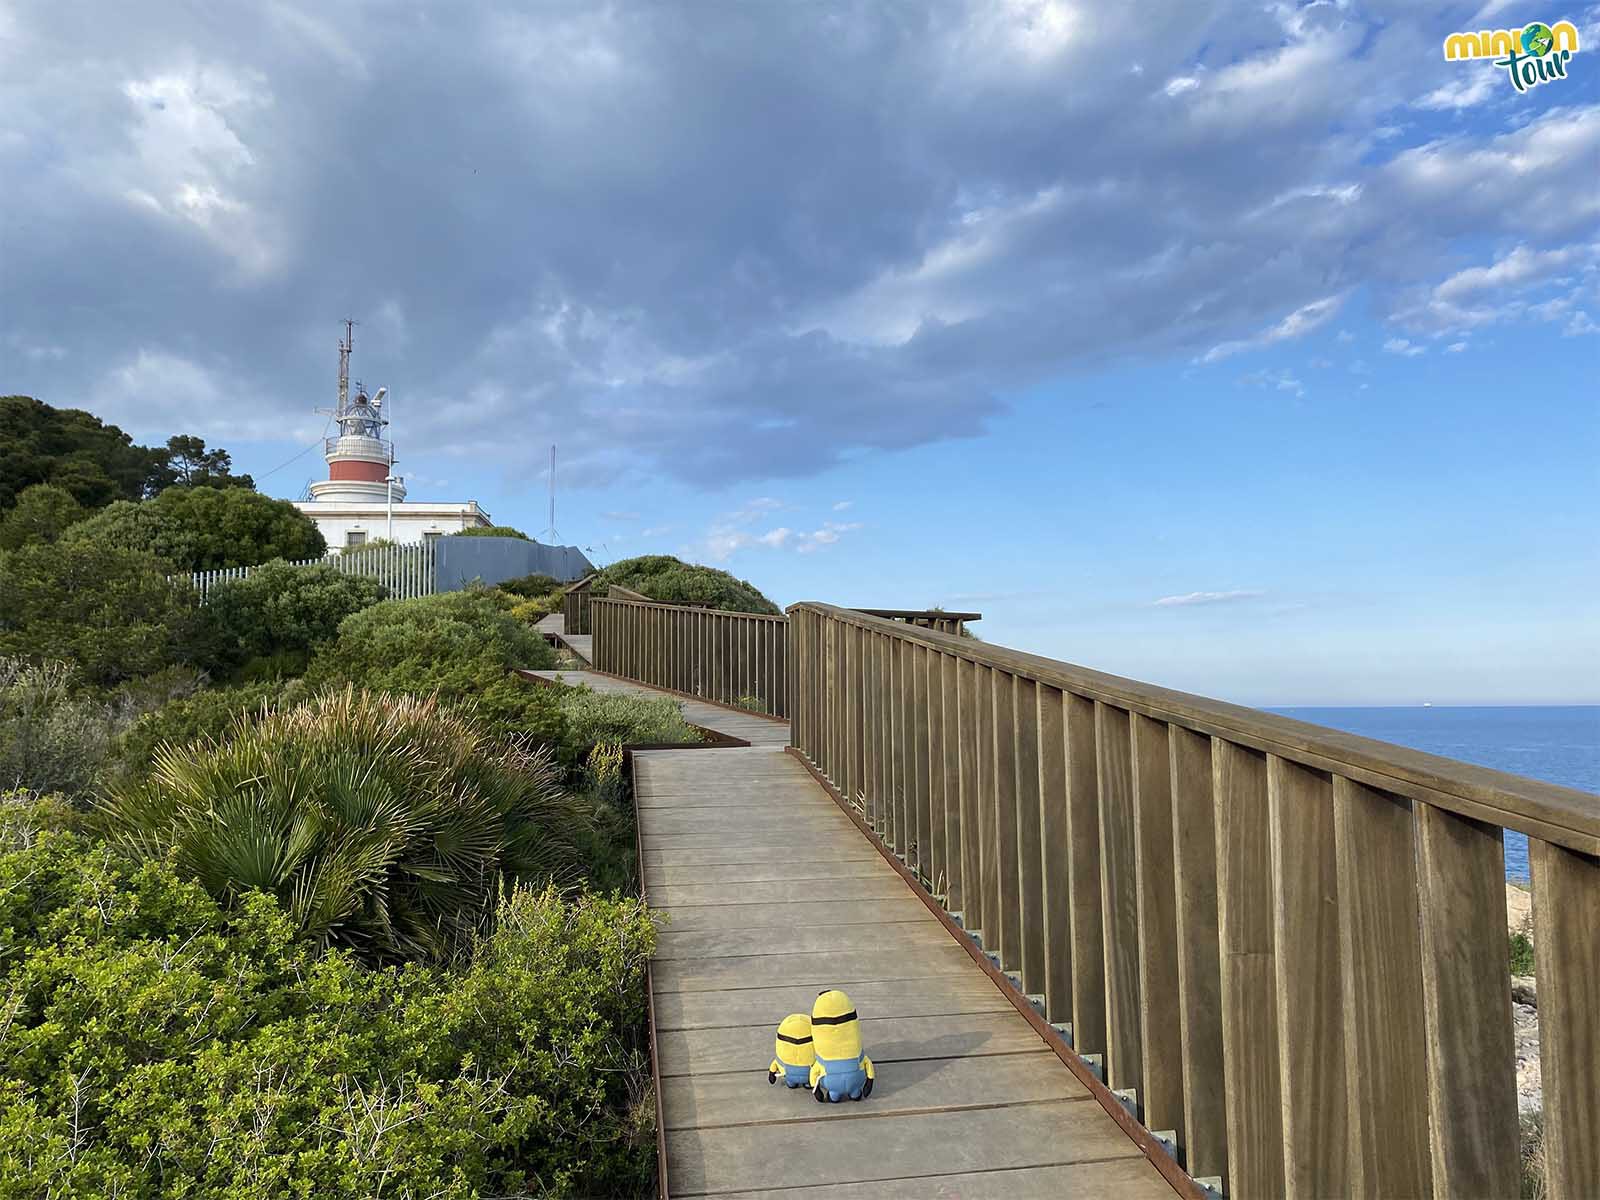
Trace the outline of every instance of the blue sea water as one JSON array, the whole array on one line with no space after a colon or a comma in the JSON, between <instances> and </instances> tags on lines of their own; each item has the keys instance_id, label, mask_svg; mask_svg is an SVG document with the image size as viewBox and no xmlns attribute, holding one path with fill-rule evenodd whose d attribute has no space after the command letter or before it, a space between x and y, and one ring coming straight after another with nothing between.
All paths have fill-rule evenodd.
<instances>
[{"instance_id":1,"label":"blue sea water","mask_svg":"<svg viewBox=\"0 0 1600 1200\"><path fill-rule=\"evenodd\" d=\"M1600 793L1600 706L1448 707L1380 707L1288 708L1271 710L1296 719L1547 782ZM1506 871L1509 879L1528 880L1528 844L1524 835L1508 832L1505 841Z\"/></svg>"}]
</instances>

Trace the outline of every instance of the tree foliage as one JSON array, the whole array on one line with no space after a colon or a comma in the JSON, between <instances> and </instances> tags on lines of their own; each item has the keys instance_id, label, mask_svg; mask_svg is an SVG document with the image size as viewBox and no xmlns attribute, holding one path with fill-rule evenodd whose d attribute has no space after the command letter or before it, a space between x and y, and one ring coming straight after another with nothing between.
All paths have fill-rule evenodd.
<instances>
[{"instance_id":1,"label":"tree foliage","mask_svg":"<svg viewBox=\"0 0 1600 1200\"><path fill-rule=\"evenodd\" d=\"M187 572L256 565L277 558L298 560L322 558L327 546L314 521L288 501L276 500L241 487L171 487L149 502L118 502L68 530L63 541L102 543L151 553L169 562L174 570Z\"/></svg>"},{"instance_id":2,"label":"tree foliage","mask_svg":"<svg viewBox=\"0 0 1600 1200\"><path fill-rule=\"evenodd\" d=\"M643 903L519 890L500 903L496 925L458 966L370 969L345 952L317 955L273 896L254 891L225 906L161 860L132 865L104 845L72 833L31 829L16 810L14 849L0 852L0 997L9 997L0 1048L0 1194L8 1196L225 1196L253 1200L292 1196L634 1196L646 1194L654 1155L642 980L655 935ZM23 806L0 800L0 817Z\"/></svg>"},{"instance_id":3,"label":"tree foliage","mask_svg":"<svg viewBox=\"0 0 1600 1200\"><path fill-rule=\"evenodd\" d=\"M687 563L668 555L647 555L618 561L599 571L592 586L594 595L603 596L610 585L619 585L665 603L700 604L729 611L775 614L781 611L751 584L718 569Z\"/></svg>"},{"instance_id":4,"label":"tree foliage","mask_svg":"<svg viewBox=\"0 0 1600 1200\"><path fill-rule=\"evenodd\" d=\"M210 588L204 610L212 637L213 665L220 671L252 673L251 667L273 668L267 674L302 675L315 647L334 638L343 619L384 599L387 590L375 579L341 572L325 565L296 566L277 560L259 566L245 578L225 581Z\"/></svg>"},{"instance_id":5,"label":"tree foliage","mask_svg":"<svg viewBox=\"0 0 1600 1200\"><path fill-rule=\"evenodd\" d=\"M167 580L167 565L151 555L135 550L68 538L55 545L34 544L0 554L0 654L18 655L35 664L50 659L72 662L83 681L105 686L159 671L173 663L194 661L199 653L200 626L195 595L188 587L175 587Z\"/></svg>"},{"instance_id":6,"label":"tree foliage","mask_svg":"<svg viewBox=\"0 0 1600 1200\"><path fill-rule=\"evenodd\" d=\"M58 540L67 529L87 516L87 510L65 489L52 484L34 484L17 494L15 505L0 518L0 550L13 549L32 543L51 544Z\"/></svg>"},{"instance_id":7,"label":"tree foliage","mask_svg":"<svg viewBox=\"0 0 1600 1200\"><path fill-rule=\"evenodd\" d=\"M58 793L74 803L83 803L111 748L112 722L105 706L75 693L72 667L62 662L31 663L19 657L0 657L0 788L21 788L40 793Z\"/></svg>"},{"instance_id":8,"label":"tree foliage","mask_svg":"<svg viewBox=\"0 0 1600 1200\"><path fill-rule=\"evenodd\" d=\"M29 396L0 396L0 510L11 508L24 488L47 482L63 489L85 508L97 508L117 499L137 499L148 493L158 459L156 451L134 444L130 435L80 409L57 409Z\"/></svg>"},{"instance_id":9,"label":"tree foliage","mask_svg":"<svg viewBox=\"0 0 1600 1200\"><path fill-rule=\"evenodd\" d=\"M164 449L155 452L158 464L153 474L151 490L161 490L170 487L211 487L222 488L237 487L253 490L254 482L251 475L233 475L230 454L221 448L207 448L203 438L191 435L176 435L169 439Z\"/></svg>"}]
</instances>

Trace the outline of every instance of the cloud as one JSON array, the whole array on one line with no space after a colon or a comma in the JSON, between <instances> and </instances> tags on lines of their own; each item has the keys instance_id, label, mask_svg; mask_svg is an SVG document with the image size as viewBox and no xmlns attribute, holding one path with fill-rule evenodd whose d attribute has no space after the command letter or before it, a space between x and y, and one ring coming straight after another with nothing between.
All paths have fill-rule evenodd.
<instances>
[{"instance_id":1,"label":"cloud","mask_svg":"<svg viewBox=\"0 0 1600 1200\"><path fill-rule=\"evenodd\" d=\"M1505 88L1505 80L1500 73L1479 69L1441 86L1416 101L1416 108L1436 110L1457 110L1475 106Z\"/></svg>"},{"instance_id":2,"label":"cloud","mask_svg":"<svg viewBox=\"0 0 1600 1200\"><path fill-rule=\"evenodd\" d=\"M1415 357L1425 354L1428 349L1424 346L1415 344L1404 338L1397 337L1386 340L1381 348L1387 353L1407 357Z\"/></svg>"},{"instance_id":3,"label":"cloud","mask_svg":"<svg viewBox=\"0 0 1600 1200\"><path fill-rule=\"evenodd\" d=\"M1300 307L1252 338L1219 343L1206 352L1198 361L1208 364L1247 350L1259 348L1283 341L1299 338L1324 324L1336 314L1343 300L1343 296L1329 296Z\"/></svg>"},{"instance_id":4,"label":"cloud","mask_svg":"<svg viewBox=\"0 0 1600 1200\"><path fill-rule=\"evenodd\" d=\"M1263 370L1250 373L1241 378L1241 382L1255 386L1288 393L1302 399L1305 394L1304 383L1287 370Z\"/></svg>"},{"instance_id":5,"label":"cloud","mask_svg":"<svg viewBox=\"0 0 1600 1200\"><path fill-rule=\"evenodd\" d=\"M832 507L833 511L845 511L852 507L854 502L850 500L842 500L834 503Z\"/></svg>"},{"instance_id":6,"label":"cloud","mask_svg":"<svg viewBox=\"0 0 1600 1200\"><path fill-rule=\"evenodd\" d=\"M1232 603L1259 598L1265 595L1265 591L1254 589L1235 589L1224 591L1201 591L1163 597L1152 602L1153 607L1184 607Z\"/></svg>"},{"instance_id":7,"label":"cloud","mask_svg":"<svg viewBox=\"0 0 1600 1200\"><path fill-rule=\"evenodd\" d=\"M603 511L599 513L600 518L616 521L636 521L641 519L641 514L637 512L619 511Z\"/></svg>"},{"instance_id":8,"label":"cloud","mask_svg":"<svg viewBox=\"0 0 1600 1200\"><path fill-rule=\"evenodd\" d=\"M196 22L178 10L110 6L86 24L67 5L11 7L0 49L0 159L11 226L0 283L0 346L9 347L7 387L108 414L153 438L203 423L222 441L321 426L311 409L330 403L338 318L358 318L355 372L392 386L397 446L408 466L460 480L463 470L534 479L558 441L564 487L657 480L757 494L860 458L984 435L1020 394L1115 364L1223 358L1305 337L1359 289L1372 315L1419 339L1440 330L1432 293L1486 245L1544 252L1594 237L1600 108L1562 96L1511 117L1486 102L1438 138L1410 123L1441 82L1415 71L1416 45L1438 45L1433 18L1414 6L1192 4L1090 7L1065 0L929 0L911 21L895 5L726 7L714 36L661 5L464 0L449 11L270 2ZM1106 46L1131 46L1142 71L1106 68ZM1583 296L1558 319L1569 329L1600 308ZM22 348L71 347L60 359Z\"/></svg>"},{"instance_id":9,"label":"cloud","mask_svg":"<svg viewBox=\"0 0 1600 1200\"><path fill-rule=\"evenodd\" d=\"M1446 353L1461 353L1469 348L1469 344L1465 341L1455 341L1446 346Z\"/></svg>"},{"instance_id":10,"label":"cloud","mask_svg":"<svg viewBox=\"0 0 1600 1200\"><path fill-rule=\"evenodd\" d=\"M1580 310L1574 313L1563 331L1563 336L1577 336L1600 333L1600 325L1585 311Z\"/></svg>"}]
</instances>

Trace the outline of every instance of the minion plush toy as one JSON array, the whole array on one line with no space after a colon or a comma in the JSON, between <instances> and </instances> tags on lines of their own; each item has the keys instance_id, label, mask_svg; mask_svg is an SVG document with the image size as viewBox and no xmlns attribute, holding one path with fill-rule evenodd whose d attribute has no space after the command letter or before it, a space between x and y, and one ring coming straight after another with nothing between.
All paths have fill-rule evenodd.
<instances>
[{"instance_id":1,"label":"minion plush toy","mask_svg":"<svg viewBox=\"0 0 1600 1200\"><path fill-rule=\"evenodd\" d=\"M818 1102L839 1102L846 1098L860 1100L870 1096L875 1076L872 1060L864 1054L857 1015L849 998L844 992L836 989L822 992L814 1002L810 1025L814 1042L815 1062L810 1070L809 1081Z\"/></svg>"},{"instance_id":2,"label":"minion plush toy","mask_svg":"<svg viewBox=\"0 0 1600 1200\"><path fill-rule=\"evenodd\" d=\"M781 1076L788 1088L810 1087L809 1080L814 1060L813 1037L810 1019L803 1013L795 1013L785 1017L778 1028L775 1046L775 1058L768 1068L769 1085L775 1083Z\"/></svg>"}]
</instances>

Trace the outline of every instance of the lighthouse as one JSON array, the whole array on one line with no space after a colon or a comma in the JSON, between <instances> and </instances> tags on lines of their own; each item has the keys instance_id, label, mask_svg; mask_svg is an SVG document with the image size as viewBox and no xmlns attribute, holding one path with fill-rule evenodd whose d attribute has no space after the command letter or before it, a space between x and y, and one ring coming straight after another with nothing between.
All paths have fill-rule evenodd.
<instances>
[{"instance_id":1,"label":"lighthouse","mask_svg":"<svg viewBox=\"0 0 1600 1200\"><path fill-rule=\"evenodd\" d=\"M315 520L331 550L345 550L387 537L398 543L426 542L470 528L492 526L490 516L475 502L407 502L405 484L394 472L396 460L393 442L388 438L389 416L385 409L388 388L380 388L370 398L358 381L351 396L350 371L354 322L347 319L339 345L338 392L331 418L337 427L337 435L324 438L324 456L328 465L328 478L309 483L297 507Z\"/></svg>"},{"instance_id":2,"label":"lighthouse","mask_svg":"<svg viewBox=\"0 0 1600 1200\"><path fill-rule=\"evenodd\" d=\"M353 400L350 395L349 372L354 322L347 319L345 333L340 342L337 404L333 416L339 434L325 439L324 448L329 470L328 479L311 484L309 489L312 500L358 504L403 502L405 495L404 483L390 476L395 462L392 442L384 436L389 421L381 409L388 389L383 386L370 398L358 383Z\"/></svg>"}]
</instances>

